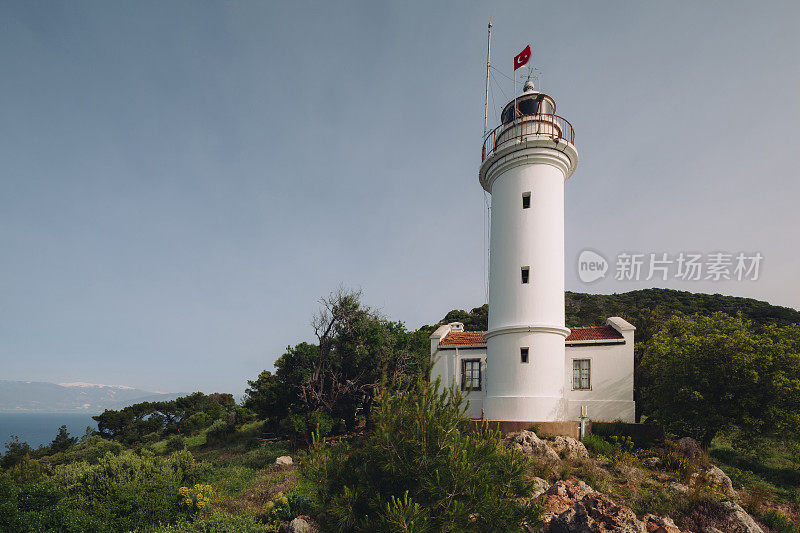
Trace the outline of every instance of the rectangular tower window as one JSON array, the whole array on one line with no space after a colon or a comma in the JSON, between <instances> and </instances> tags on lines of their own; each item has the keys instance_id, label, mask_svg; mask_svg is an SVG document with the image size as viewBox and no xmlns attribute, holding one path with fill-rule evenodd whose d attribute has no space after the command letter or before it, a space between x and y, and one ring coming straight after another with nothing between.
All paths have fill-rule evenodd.
<instances>
[{"instance_id":1,"label":"rectangular tower window","mask_svg":"<svg viewBox=\"0 0 800 533\"><path fill-rule=\"evenodd\" d=\"M531 192L527 192L522 194L522 205L523 209L527 209L530 208Z\"/></svg>"},{"instance_id":2,"label":"rectangular tower window","mask_svg":"<svg viewBox=\"0 0 800 533\"><path fill-rule=\"evenodd\" d=\"M573 390L591 390L591 360L587 359L573 359L573 384L572 386Z\"/></svg>"},{"instance_id":3,"label":"rectangular tower window","mask_svg":"<svg viewBox=\"0 0 800 533\"><path fill-rule=\"evenodd\" d=\"M521 281L524 285L529 283L529 267L522 267L521 272Z\"/></svg>"},{"instance_id":4,"label":"rectangular tower window","mask_svg":"<svg viewBox=\"0 0 800 533\"><path fill-rule=\"evenodd\" d=\"M527 347L520 348L521 363L528 363L529 357L528 359L529 353L529 348Z\"/></svg>"},{"instance_id":5,"label":"rectangular tower window","mask_svg":"<svg viewBox=\"0 0 800 533\"><path fill-rule=\"evenodd\" d=\"M467 359L462 360L461 377L461 390L472 390L481 391L481 363L480 359Z\"/></svg>"}]
</instances>

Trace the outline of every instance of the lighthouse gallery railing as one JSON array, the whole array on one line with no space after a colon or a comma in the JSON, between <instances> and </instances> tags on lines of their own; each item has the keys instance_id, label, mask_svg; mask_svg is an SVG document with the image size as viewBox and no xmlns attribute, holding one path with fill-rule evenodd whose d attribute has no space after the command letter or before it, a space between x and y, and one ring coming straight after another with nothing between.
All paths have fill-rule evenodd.
<instances>
[{"instance_id":1,"label":"lighthouse gallery railing","mask_svg":"<svg viewBox=\"0 0 800 533\"><path fill-rule=\"evenodd\" d=\"M554 139L562 139L574 145L574 131L571 125L565 118L552 114L537 114L535 115L524 115L507 124L502 124L487 134L482 151L482 162L493 153L508 143L524 141L526 137L540 135L548 136Z\"/></svg>"}]
</instances>

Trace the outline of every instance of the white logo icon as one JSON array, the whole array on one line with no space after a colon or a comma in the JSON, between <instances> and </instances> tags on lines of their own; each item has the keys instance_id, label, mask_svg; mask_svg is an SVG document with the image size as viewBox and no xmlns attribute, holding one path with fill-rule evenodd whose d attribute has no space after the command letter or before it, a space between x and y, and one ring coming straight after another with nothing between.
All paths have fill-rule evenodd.
<instances>
[{"instance_id":1,"label":"white logo icon","mask_svg":"<svg viewBox=\"0 0 800 533\"><path fill-rule=\"evenodd\" d=\"M603 256L591 250L585 250L580 253L578 260L578 275L580 280L585 283L590 283L595 281L604 277L608 269L608 262Z\"/></svg>"}]
</instances>

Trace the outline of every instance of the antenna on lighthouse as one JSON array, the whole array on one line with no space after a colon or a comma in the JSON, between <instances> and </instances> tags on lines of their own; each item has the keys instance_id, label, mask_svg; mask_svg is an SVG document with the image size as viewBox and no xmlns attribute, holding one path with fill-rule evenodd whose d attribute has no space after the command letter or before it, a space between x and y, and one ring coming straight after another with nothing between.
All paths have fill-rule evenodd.
<instances>
[{"instance_id":1,"label":"antenna on lighthouse","mask_svg":"<svg viewBox=\"0 0 800 533\"><path fill-rule=\"evenodd\" d=\"M488 120L488 110L489 88L490 64L491 28L492 30L491 16L488 25L487 50L486 75L485 86L485 105L484 122L483 139L486 139Z\"/></svg>"}]
</instances>

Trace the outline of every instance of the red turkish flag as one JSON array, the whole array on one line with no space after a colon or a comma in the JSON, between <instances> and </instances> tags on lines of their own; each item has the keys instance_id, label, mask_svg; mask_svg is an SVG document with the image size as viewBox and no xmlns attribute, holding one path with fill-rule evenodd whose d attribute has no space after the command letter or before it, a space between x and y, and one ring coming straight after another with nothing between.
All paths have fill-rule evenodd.
<instances>
[{"instance_id":1,"label":"red turkish flag","mask_svg":"<svg viewBox=\"0 0 800 533\"><path fill-rule=\"evenodd\" d=\"M514 71L521 67L525 65L529 60L531 56L531 49L529 44L520 54L514 57Z\"/></svg>"}]
</instances>

